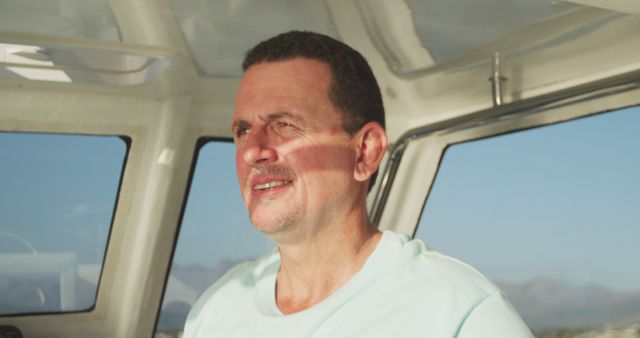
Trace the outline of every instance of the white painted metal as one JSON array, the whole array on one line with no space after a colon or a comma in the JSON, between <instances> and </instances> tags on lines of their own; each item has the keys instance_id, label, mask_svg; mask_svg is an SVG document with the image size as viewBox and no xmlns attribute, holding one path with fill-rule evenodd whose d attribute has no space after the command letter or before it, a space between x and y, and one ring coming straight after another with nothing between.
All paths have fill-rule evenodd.
<instances>
[{"instance_id":1,"label":"white painted metal","mask_svg":"<svg viewBox=\"0 0 640 338\"><path fill-rule=\"evenodd\" d=\"M577 4L595 7L633 15L640 15L640 3L634 0L569 0L562 0L565 1L575 3Z\"/></svg>"}]
</instances>

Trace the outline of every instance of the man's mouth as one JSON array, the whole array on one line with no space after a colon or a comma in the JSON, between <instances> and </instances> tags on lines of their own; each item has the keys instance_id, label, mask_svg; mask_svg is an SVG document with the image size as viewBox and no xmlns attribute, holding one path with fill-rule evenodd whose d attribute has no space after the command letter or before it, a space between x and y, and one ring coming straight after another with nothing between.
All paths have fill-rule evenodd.
<instances>
[{"instance_id":1,"label":"man's mouth","mask_svg":"<svg viewBox=\"0 0 640 338\"><path fill-rule=\"evenodd\" d=\"M286 185L291 183L291 181L289 180L283 180L279 181L272 181L261 184L257 184L253 186L254 191L255 190L268 190L277 187Z\"/></svg>"}]
</instances>

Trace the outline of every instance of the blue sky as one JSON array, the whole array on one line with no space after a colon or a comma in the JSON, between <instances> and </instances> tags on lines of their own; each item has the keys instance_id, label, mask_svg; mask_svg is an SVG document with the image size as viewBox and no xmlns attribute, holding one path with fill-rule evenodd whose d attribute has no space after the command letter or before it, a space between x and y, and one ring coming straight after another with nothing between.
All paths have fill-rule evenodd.
<instances>
[{"instance_id":1,"label":"blue sky","mask_svg":"<svg viewBox=\"0 0 640 338\"><path fill-rule=\"evenodd\" d=\"M595 283L618 289L637 289L640 284L640 269L635 268L640 251L637 243L640 233L640 107L533 130L452 146L447 150L419 227L418 236L433 248L466 261L494 279L520 281L542 276L581 284ZM0 168L0 213L3 217L0 232L16 232L31 242L40 251L76 250L82 262L96 263L101 260L127 144L117 137L73 136L0 133L0 154L3 164ZM232 143L210 142L200 152L174 262L215 267L221 259L242 259L255 257L273 248L273 244L251 227L237 185L234 166L234 147Z\"/></svg>"},{"instance_id":2,"label":"blue sky","mask_svg":"<svg viewBox=\"0 0 640 338\"><path fill-rule=\"evenodd\" d=\"M614 113L595 116L570 122L478 141L451 146L446 153L430 196L424 210L417 235L438 250L462 259L493 278L510 281L522 281L540 276L580 284L594 283L625 290L640 288L640 269L635 268L640 257L640 149L640 109L634 108Z\"/></svg>"},{"instance_id":3,"label":"blue sky","mask_svg":"<svg viewBox=\"0 0 640 338\"><path fill-rule=\"evenodd\" d=\"M0 133L0 185L1 189L0 198L0 252L28 252L26 243L18 244L7 237L7 232L22 238L19 242L27 241L39 252L76 251L80 261L86 263L97 263L101 262L111 223L113 208L119 185L120 174L127 149L126 143L118 137L51 135L23 133Z\"/></svg>"}]
</instances>

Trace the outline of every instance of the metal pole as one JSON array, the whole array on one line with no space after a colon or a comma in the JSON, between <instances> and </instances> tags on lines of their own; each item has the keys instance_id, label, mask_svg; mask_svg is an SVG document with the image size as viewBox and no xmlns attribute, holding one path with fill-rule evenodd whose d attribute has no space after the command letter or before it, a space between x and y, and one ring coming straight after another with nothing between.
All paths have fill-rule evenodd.
<instances>
[{"instance_id":1,"label":"metal pole","mask_svg":"<svg viewBox=\"0 0 640 338\"><path fill-rule=\"evenodd\" d=\"M622 88L623 91L638 88L640 84L640 69L623 74L579 85L562 90L522 100L475 112L448 120L410 130L401 136L390 151L390 156L384 171L381 182L374 201L370 215L374 224L379 224L390 190L404 153L411 141L417 138L425 137L435 132L480 121L505 115L517 114L543 107L547 105L594 92L632 84L632 88Z\"/></svg>"},{"instance_id":2,"label":"metal pole","mask_svg":"<svg viewBox=\"0 0 640 338\"><path fill-rule=\"evenodd\" d=\"M504 88L503 87L502 82L508 79L502 75L501 62L502 62L500 53L495 51L493 58L492 76L488 80L492 82L492 90L493 106L496 107L503 105L503 92Z\"/></svg>"}]
</instances>

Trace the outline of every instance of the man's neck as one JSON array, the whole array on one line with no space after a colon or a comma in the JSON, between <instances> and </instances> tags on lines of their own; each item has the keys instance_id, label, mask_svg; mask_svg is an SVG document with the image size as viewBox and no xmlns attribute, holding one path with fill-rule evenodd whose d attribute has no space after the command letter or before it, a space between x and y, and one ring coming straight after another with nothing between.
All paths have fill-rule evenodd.
<instances>
[{"instance_id":1,"label":"man's neck","mask_svg":"<svg viewBox=\"0 0 640 338\"><path fill-rule=\"evenodd\" d=\"M279 308L285 315L303 310L320 302L334 293L339 289L359 271L374 250L381 236L380 232L365 218L351 227L345 226L334 228L326 228L320 233L315 234L311 239L294 244L280 245L281 267L277 274L276 295L276 301Z\"/></svg>"}]
</instances>

